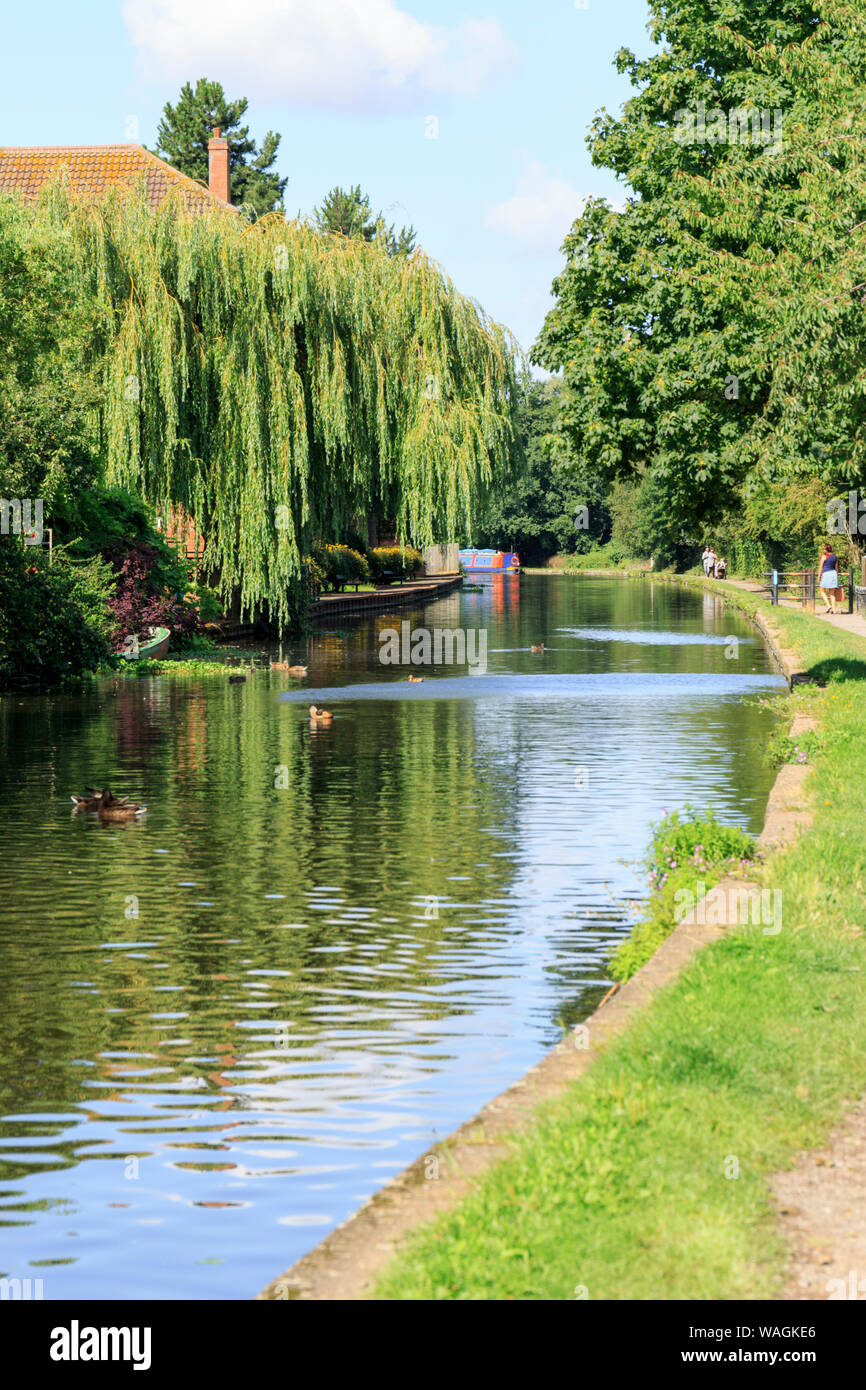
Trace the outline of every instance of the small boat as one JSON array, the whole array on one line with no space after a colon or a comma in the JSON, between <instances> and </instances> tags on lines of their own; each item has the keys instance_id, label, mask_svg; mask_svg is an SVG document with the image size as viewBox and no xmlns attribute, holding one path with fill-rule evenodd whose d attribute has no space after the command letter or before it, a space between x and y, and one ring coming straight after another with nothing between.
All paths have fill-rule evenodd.
<instances>
[{"instance_id":1,"label":"small boat","mask_svg":"<svg viewBox=\"0 0 866 1390\"><path fill-rule=\"evenodd\" d=\"M467 574L516 574L519 570L520 564L519 555L512 551L495 551L491 549L472 549L459 550L459 561Z\"/></svg>"},{"instance_id":2,"label":"small boat","mask_svg":"<svg viewBox=\"0 0 866 1390\"><path fill-rule=\"evenodd\" d=\"M122 652L123 656L130 660L153 659L160 659L167 654L170 642L170 629L163 627L150 627L147 638L126 639L125 647L131 646L132 650L126 649Z\"/></svg>"}]
</instances>

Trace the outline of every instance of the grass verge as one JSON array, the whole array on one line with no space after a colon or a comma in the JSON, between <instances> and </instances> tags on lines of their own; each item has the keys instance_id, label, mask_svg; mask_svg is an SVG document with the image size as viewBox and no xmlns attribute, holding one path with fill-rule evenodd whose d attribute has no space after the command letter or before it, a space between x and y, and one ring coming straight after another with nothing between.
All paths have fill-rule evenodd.
<instances>
[{"instance_id":1,"label":"grass verge","mask_svg":"<svg viewBox=\"0 0 866 1390\"><path fill-rule=\"evenodd\" d=\"M815 826L789 849L766 860L761 882L782 892L782 931L774 937L753 926L736 929L697 955L676 982L661 992L561 1099L542 1108L536 1125L513 1140L512 1155L480 1178L470 1198L411 1237L377 1283L378 1299L722 1299L778 1297L784 1283L786 1256L767 1185L767 1174L790 1165L799 1150L822 1143L845 1102L866 1090L866 847L866 642L804 614L776 609L772 619L820 687L800 686L788 699L788 713L813 713L822 735L810 751ZM768 605L756 597L731 591L728 600L751 612Z\"/></svg>"}]
</instances>

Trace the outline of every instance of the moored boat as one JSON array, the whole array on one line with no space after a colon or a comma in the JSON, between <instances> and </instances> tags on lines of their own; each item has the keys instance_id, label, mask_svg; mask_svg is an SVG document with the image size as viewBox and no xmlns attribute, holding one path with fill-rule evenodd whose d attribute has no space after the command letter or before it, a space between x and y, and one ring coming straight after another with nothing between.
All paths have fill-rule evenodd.
<instances>
[{"instance_id":1,"label":"moored boat","mask_svg":"<svg viewBox=\"0 0 866 1390\"><path fill-rule=\"evenodd\" d=\"M519 556L516 552L471 548L459 551L459 561L468 575L482 573L497 574L518 573L520 564Z\"/></svg>"},{"instance_id":2,"label":"moored boat","mask_svg":"<svg viewBox=\"0 0 866 1390\"><path fill-rule=\"evenodd\" d=\"M149 628L149 634L147 638L127 638L122 655L131 660L142 659L160 659L167 654L170 642L170 629L163 627Z\"/></svg>"}]
</instances>

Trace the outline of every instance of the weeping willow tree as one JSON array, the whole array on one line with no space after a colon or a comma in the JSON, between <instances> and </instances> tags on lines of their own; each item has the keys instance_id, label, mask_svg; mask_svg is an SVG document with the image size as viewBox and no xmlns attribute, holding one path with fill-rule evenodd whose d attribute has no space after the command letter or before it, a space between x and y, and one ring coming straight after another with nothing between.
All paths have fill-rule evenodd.
<instances>
[{"instance_id":1,"label":"weeping willow tree","mask_svg":"<svg viewBox=\"0 0 866 1390\"><path fill-rule=\"evenodd\" d=\"M216 572L224 595L239 590L242 613L266 610L281 624L292 619L303 603L304 557L316 540L335 538L354 517L374 510L395 519L404 539L418 547L471 529L489 491L509 472L515 451L515 342L420 252L397 260L375 243L321 236L308 225L273 215L250 226L220 210L194 216L168 200L154 212L142 189L95 205L69 200L61 182L48 191L34 214L64 237L99 316L91 351L101 362L103 386L102 429L108 481L136 488L153 504L185 508L206 540L205 564Z\"/></svg>"}]
</instances>

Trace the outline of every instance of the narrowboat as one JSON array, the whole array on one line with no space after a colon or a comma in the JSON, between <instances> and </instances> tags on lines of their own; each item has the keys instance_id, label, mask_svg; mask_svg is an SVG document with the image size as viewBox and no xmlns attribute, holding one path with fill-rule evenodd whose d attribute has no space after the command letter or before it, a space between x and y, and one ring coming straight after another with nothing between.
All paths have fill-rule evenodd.
<instances>
[{"instance_id":1,"label":"narrowboat","mask_svg":"<svg viewBox=\"0 0 866 1390\"><path fill-rule=\"evenodd\" d=\"M497 551L490 549L473 549L459 550L459 560L467 574L517 574L520 564L518 553L511 551Z\"/></svg>"}]
</instances>

